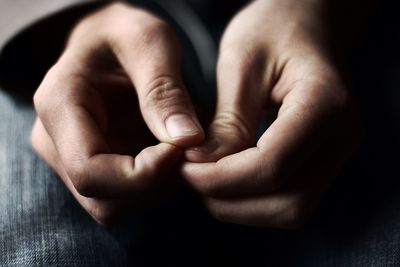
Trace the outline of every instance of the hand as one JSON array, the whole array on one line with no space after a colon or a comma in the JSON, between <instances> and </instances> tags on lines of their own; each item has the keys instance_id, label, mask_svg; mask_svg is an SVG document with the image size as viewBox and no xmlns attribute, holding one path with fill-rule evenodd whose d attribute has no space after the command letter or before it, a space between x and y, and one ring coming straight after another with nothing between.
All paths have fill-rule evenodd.
<instances>
[{"instance_id":1,"label":"hand","mask_svg":"<svg viewBox=\"0 0 400 267\"><path fill-rule=\"evenodd\" d=\"M172 170L183 154L182 148L198 144L203 140L204 135L181 79L178 42L171 28L156 17L142 10L123 4L111 4L82 19L73 30L63 55L47 74L35 95L34 101L38 116L32 132L32 143L35 150L60 176L69 189L80 203L99 223L107 224L127 200L144 194ZM157 138L161 143L157 144Z\"/></svg>"},{"instance_id":2,"label":"hand","mask_svg":"<svg viewBox=\"0 0 400 267\"><path fill-rule=\"evenodd\" d=\"M206 204L211 213L220 220L239 224L285 228L297 227L303 224L344 162L357 147L359 130L357 114L352 106L349 94L340 74L331 59L330 48L325 44L327 31L321 18L323 1L297 0L257 1L253 2L236 16L226 30L221 43L217 71L218 100L215 118L209 128L206 143L186 151L187 162L183 167L183 174L190 185L203 195ZM263 113L275 107L279 109L277 117L257 141L256 136Z\"/></svg>"}]
</instances>

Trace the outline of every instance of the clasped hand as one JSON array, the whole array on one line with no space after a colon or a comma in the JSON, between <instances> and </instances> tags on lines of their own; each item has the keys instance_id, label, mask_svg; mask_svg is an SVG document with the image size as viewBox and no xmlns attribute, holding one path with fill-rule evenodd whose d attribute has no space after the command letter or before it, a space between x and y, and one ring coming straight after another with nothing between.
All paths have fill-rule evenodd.
<instances>
[{"instance_id":1,"label":"clasped hand","mask_svg":"<svg viewBox=\"0 0 400 267\"><path fill-rule=\"evenodd\" d=\"M178 168L187 184L200 194L211 214L223 221L241 224L285 228L297 227L302 224L315 207L332 179L357 146L358 140L357 116L350 99L349 94L323 40L324 28L319 22L318 7L310 1L287 0L283 1L259 1L252 3L235 16L227 28L221 41L217 70L218 99L216 113L210 126L203 130L181 78L179 42L170 26L152 14L136 7L118 3L108 5L83 18L72 31L65 50L58 61L48 72L34 97L37 118L32 133L32 143L35 150L59 175L68 188L87 212L100 224L109 224L116 213L125 208L133 196L144 196ZM275 119L257 141L256 134L264 111L272 108L279 110Z\"/></svg>"}]
</instances>

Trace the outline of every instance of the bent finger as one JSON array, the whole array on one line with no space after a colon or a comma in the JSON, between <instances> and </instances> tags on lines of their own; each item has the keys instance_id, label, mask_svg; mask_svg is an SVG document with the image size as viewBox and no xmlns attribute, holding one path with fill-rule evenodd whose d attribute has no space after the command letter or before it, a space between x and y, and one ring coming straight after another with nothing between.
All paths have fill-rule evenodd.
<instances>
[{"instance_id":1,"label":"bent finger","mask_svg":"<svg viewBox=\"0 0 400 267\"><path fill-rule=\"evenodd\" d=\"M135 190L142 190L156 178L155 169L161 172L167 170L165 162L177 160L181 154L181 150L173 145L161 144L142 151L136 158L126 155L113 154L108 145L102 129L96 119L96 109L81 102L81 97L70 97L80 86L64 80L69 76L58 75L50 72L49 76L54 75L52 79L62 86L55 86L45 80L38 92L40 101L35 103L38 114L46 130L54 144L64 168L78 192L84 196L97 197L114 197L123 196ZM47 101L55 92L59 92L59 101ZM147 162L146 168L139 167ZM50 89L54 92L49 94ZM45 104L41 104L44 100Z\"/></svg>"},{"instance_id":2,"label":"bent finger","mask_svg":"<svg viewBox=\"0 0 400 267\"><path fill-rule=\"evenodd\" d=\"M183 174L189 183L198 190L208 195L219 196L242 195L260 192L271 192L283 185L300 166L307 165L307 161L326 139L329 131L335 127L340 127L341 123L332 123L331 116L337 115L327 107L325 96L318 96L312 95L303 102L296 101L298 96L294 96L283 105L277 118L260 139L256 147L225 157L214 163L184 163Z\"/></svg>"},{"instance_id":3,"label":"bent finger","mask_svg":"<svg viewBox=\"0 0 400 267\"><path fill-rule=\"evenodd\" d=\"M40 120L36 119L32 132L32 143L33 147L38 154L59 176L68 189L79 203L95 221L104 226L111 225L118 217L124 209L125 205L122 200L117 200L89 198L80 195L69 178L62 164L52 141L50 137L44 128Z\"/></svg>"},{"instance_id":4,"label":"bent finger","mask_svg":"<svg viewBox=\"0 0 400 267\"><path fill-rule=\"evenodd\" d=\"M108 43L111 49L117 57L129 76L136 89L138 96L141 110L144 118L151 131L160 141L186 147L198 144L204 139L204 134L187 91L182 80L180 67L180 50L178 40L170 26L158 18L142 10L134 9L127 9L123 12L129 12L131 16L136 18L132 24L126 23L120 27L115 29L115 33L109 36Z\"/></svg>"}]
</instances>

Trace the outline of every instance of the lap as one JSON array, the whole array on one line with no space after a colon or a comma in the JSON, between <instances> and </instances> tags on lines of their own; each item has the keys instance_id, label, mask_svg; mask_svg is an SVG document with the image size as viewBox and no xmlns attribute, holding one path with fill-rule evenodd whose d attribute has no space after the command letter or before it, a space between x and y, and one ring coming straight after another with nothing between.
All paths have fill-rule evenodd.
<instances>
[{"instance_id":1,"label":"lap","mask_svg":"<svg viewBox=\"0 0 400 267\"><path fill-rule=\"evenodd\" d=\"M30 132L34 116L33 108L29 105L21 105L4 92L0 90L0 251L0 266L124 266L126 262L126 250L118 239L115 234L96 225L82 210L67 191L54 173L32 152L29 140Z\"/></svg>"},{"instance_id":2,"label":"lap","mask_svg":"<svg viewBox=\"0 0 400 267\"><path fill-rule=\"evenodd\" d=\"M0 91L0 266L128 266L157 266L163 263L178 266L212 266L218 263L222 265L247 266L263 264L277 266L395 266L399 264L400 236L400 197L396 191L397 185L396 179L387 179L396 168L395 158L389 168L387 160L377 158L386 153L391 141L383 140L375 156L362 158L358 164L353 164L352 171L345 171L344 176L328 198L328 202L306 228L300 231L277 231L245 228L218 223L208 216L196 201L188 201L185 194L178 196L158 209L152 210L139 218L128 220L110 230L100 227L84 212L52 171L31 150L29 136L34 117L33 106L19 103L7 93Z\"/></svg>"}]
</instances>

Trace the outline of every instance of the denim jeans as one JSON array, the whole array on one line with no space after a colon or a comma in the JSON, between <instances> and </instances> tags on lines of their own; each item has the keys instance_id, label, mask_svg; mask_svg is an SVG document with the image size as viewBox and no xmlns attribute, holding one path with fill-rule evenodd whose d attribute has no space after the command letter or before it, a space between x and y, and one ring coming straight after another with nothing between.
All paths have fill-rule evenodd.
<instances>
[{"instance_id":1,"label":"denim jeans","mask_svg":"<svg viewBox=\"0 0 400 267\"><path fill-rule=\"evenodd\" d=\"M220 223L211 218L192 195L184 190L159 207L145 212L135 213L111 229L106 229L96 224L82 209L52 171L31 150L29 136L34 114L31 106L17 101L4 91L0 92L0 266L194 266L398 266L400 257L400 198L393 184L381 185L366 180L361 188L360 179L365 179L367 171L376 172L374 167L368 169L364 164L353 162L353 166L344 172L344 178L339 179L316 215L305 228L299 231L285 231L247 228ZM362 178L346 180L356 173Z\"/></svg>"},{"instance_id":2,"label":"denim jeans","mask_svg":"<svg viewBox=\"0 0 400 267\"><path fill-rule=\"evenodd\" d=\"M302 230L292 231L251 228L220 223L210 217L194 194L185 188L157 207L140 212L132 210L128 217L110 229L99 226L86 214L50 168L32 152L29 139L34 113L32 105L11 92L0 90L0 266L236 266L400 266L400 206L398 156L392 154L400 150L400 96L399 92L400 56L393 52L400 46L400 42L392 37L397 16L385 16L383 25L392 25L392 31L376 26L367 38L366 45L359 49L355 58L354 86L358 91L361 109L364 116L367 135L360 153L351 161L338 178L309 223ZM198 79L199 70L193 70L190 53L183 58L190 58L183 70L190 70L184 77L194 85L187 87L201 90L207 83ZM200 94L194 90L193 95Z\"/></svg>"}]
</instances>

